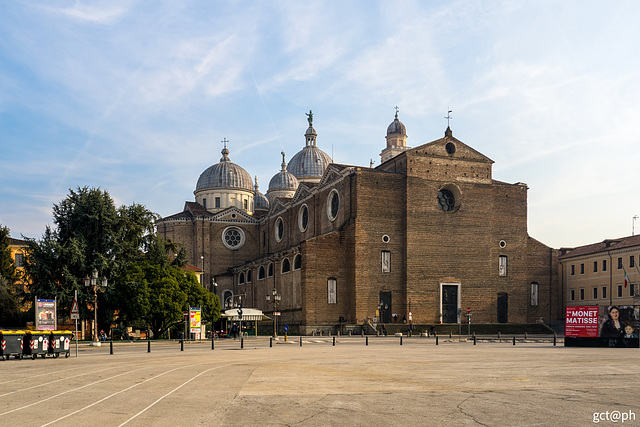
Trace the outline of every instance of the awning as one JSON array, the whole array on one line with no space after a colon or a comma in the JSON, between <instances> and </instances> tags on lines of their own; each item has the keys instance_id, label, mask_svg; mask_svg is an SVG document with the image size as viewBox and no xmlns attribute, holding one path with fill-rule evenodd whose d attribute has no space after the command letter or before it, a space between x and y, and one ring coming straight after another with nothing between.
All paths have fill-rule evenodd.
<instances>
[{"instance_id":1,"label":"awning","mask_svg":"<svg viewBox=\"0 0 640 427\"><path fill-rule=\"evenodd\" d=\"M242 318L238 315L238 311L237 307L232 309L228 309L224 311L221 317L233 321L268 321L273 320L266 315L265 316L261 310L249 308L242 308Z\"/></svg>"}]
</instances>

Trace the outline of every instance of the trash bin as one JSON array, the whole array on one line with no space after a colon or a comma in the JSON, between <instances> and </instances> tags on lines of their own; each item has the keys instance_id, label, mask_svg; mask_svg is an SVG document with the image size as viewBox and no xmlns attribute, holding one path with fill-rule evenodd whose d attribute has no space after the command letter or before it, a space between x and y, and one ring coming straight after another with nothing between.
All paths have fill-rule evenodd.
<instances>
[{"instance_id":1,"label":"trash bin","mask_svg":"<svg viewBox=\"0 0 640 427\"><path fill-rule=\"evenodd\" d=\"M48 343L47 352L52 355L56 358L63 354L68 358L70 355L70 345L72 334L72 332L68 331L51 331L47 337Z\"/></svg>"},{"instance_id":2,"label":"trash bin","mask_svg":"<svg viewBox=\"0 0 640 427\"><path fill-rule=\"evenodd\" d=\"M43 358L48 354L48 348L45 339L47 336L47 332L43 331L27 331L24 336L23 341L23 354L26 356L30 355L32 359L36 359L39 354Z\"/></svg>"},{"instance_id":3,"label":"trash bin","mask_svg":"<svg viewBox=\"0 0 640 427\"><path fill-rule=\"evenodd\" d=\"M23 359L23 339L24 331L2 331L0 339L0 354L2 357L2 359L8 359L12 354L17 359Z\"/></svg>"}]
</instances>

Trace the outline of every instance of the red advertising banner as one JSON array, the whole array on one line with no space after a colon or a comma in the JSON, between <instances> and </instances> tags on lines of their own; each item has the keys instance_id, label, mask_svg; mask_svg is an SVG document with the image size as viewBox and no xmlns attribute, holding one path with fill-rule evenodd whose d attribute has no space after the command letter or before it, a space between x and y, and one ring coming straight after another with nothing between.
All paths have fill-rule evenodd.
<instances>
[{"instance_id":1,"label":"red advertising banner","mask_svg":"<svg viewBox=\"0 0 640 427\"><path fill-rule=\"evenodd\" d=\"M598 337L599 313L599 306L585 306L583 307L566 307L565 326L565 337Z\"/></svg>"}]
</instances>

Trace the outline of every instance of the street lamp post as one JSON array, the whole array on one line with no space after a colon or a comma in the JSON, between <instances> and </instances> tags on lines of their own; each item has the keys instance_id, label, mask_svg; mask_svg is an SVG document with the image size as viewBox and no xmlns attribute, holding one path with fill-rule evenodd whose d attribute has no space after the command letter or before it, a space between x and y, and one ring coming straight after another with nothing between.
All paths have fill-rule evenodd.
<instances>
[{"instance_id":1,"label":"street lamp post","mask_svg":"<svg viewBox=\"0 0 640 427\"><path fill-rule=\"evenodd\" d=\"M101 344L98 338L97 327L97 293L99 289L102 293L106 290L108 281L106 277L102 277L99 282L99 276L98 272L96 268L94 268L91 276L87 275L84 280L85 286L93 290L94 294L94 321L92 335L92 346L100 346Z\"/></svg>"},{"instance_id":2,"label":"street lamp post","mask_svg":"<svg viewBox=\"0 0 640 427\"><path fill-rule=\"evenodd\" d=\"M275 286L271 294L266 294L266 299L267 303L272 302L273 304L273 313L274 327L273 336L277 338L277 327L276 316L277 306L281 300L281 295L277 293Z\"/></svg>"},{"instance_id":3,"label":"street lamp post","mask_svg":"<svg viewBox=\"0 0 640 427\"><path fill-rule=\"evenodd\" d=\"M205 272L204 267L204 257L203 255L199 258L201 258L202 269L201 278L200 282L203 287L205 286L204 277Z\"/></svg>"}]
</instances>

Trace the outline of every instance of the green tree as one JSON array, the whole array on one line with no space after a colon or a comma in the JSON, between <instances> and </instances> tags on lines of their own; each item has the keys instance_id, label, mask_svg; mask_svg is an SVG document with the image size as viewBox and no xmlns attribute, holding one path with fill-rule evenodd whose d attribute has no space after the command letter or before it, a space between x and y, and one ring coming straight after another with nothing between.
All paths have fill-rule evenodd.
<instances>
[{"instance_id":1,"label":"green tree","mask_svg":"<svg viewBox=\"0 0 640 427\"><path fill-rule=\"evenodd\" d=\"M9 228L0 225L0 276L4 277L9 285L12 285L17 279L17 275L15 265L11 255L11 252L9 247L10 243L10 232Z\"/></svg>"},{"instance_id":2,"label":"green tree","mask_svg":"<svg viewBox=\"0 0 640 427\"><path fill-rule=\"evenodd\" d=\"M130 263L142 258L142 253L152 235L155 215L141 205L123 206L117 209L108 191L85 187L72 190L66 198L53 206L54 229L48 226L41 240L27 239L29 249L25 262L25 269L32 283L25 298L58 298L58 313L69 313L75 291L78 291L82 318L92 318L93 291L84 285L84 279L95 268L101 275L110 279L107 291L98 295L99 323L103 327L109 326L114 312L120 309L120 304L128 301L115 297L119 294L114 287L118 282L117 278L125 271Z\"/></svg>"},{"instance_id":3,"label":"green tree","mask_svg":"<svg viewBox=\"0 0 640 427\"><path fill-rule=\"evenodd\" d=\"M14 262L12 258L10 248L10 230L6 227L0 225L0 325L11 326L16 326L20 323L21 315L20 306L17 298L15 285L18 277Z\"/></svg>"}]
</instances>

